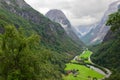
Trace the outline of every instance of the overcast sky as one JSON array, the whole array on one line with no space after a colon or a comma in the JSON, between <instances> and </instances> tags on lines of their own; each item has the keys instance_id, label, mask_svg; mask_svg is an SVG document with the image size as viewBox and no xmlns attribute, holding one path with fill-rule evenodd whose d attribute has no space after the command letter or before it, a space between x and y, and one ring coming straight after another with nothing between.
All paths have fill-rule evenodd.
<instances>
[{"instance_id":1,"label":"overcast sky","mask_svg":"<svg viewBox=\"0 0 120 80\"><path fill-rule=\"evenodd\" d=\"M115 0L24 0L35 9L42 13L42 14L46 14L50 9L58 9L62 10L70 21L72 25L76 26L80 25L84 25L96 23L96 22L100 21L100 20L104 13L107 9L110 3L114 2L112 1L117 1Z\"/></svg>"}]
</instances>

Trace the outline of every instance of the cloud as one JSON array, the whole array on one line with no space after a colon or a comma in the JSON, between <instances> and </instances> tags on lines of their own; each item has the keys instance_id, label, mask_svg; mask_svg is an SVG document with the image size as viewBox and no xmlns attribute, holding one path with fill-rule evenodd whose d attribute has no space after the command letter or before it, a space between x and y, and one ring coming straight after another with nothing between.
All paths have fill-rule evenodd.
<instances>
[{"instance_id":1,"label":"cloud","mask_svg":"<svg viewBox=\"0 0 120 80\"><path fill-rule=\"evenodd\" d=\"M72 22L77 25L87 25L95 23L97 20L95 17L87 16L82 16L84 17L72 19Z\"/></svg>"},{"instance_id":2,"label":"cloud","mask_svg":"<svg viewBox=\"0 0 120 80\"><path fill-rule=\"evenodd\" d=\"M61 9L63 11L70 21L74 26L78 25L82 25L91 24L95 23L99 21L103 15L105 11L108 7L108 5L112 2L117 0L24 0L29 4L35 9L44 14L46 13L51 9Z\"/></svg>"}]
</instances>

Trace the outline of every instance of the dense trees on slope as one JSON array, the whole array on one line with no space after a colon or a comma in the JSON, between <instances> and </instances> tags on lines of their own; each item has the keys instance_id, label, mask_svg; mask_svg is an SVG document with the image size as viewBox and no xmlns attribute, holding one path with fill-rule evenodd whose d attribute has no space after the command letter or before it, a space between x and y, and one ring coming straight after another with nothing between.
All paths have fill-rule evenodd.
<instances>
[{"instance_id":1,"label":"dense trees on slope","mask_svg":"<svg viewBox=\"0 0 120 80\"><path fill-rule=\"evenodd\" d=\"M0 34L0 80L57 80L61 80L61 73L59 73L63 70L64 66L64 65L61 58L63 57L59 54L46 49L41 46L41 48L38 44L39 40L39 36L37 35L33 35L29 37L25 36L22 31L18 29L18 30L13 26L6 26L5 28L5 32L2 34Z\"/></svg>"},{"instance_id":2,"label":"dense trees on slope","mask_svg":"<svg viewBox=\"0 0 120 80\"><path fill-rule=\"evenodd\" d=\"M34 40L33 40L36 36L34 37L32 36L28 38L25 38L21 35L17 31L14 27L11 26L7 27L6 28L5 33L0 37L1 39L1 43L0 47L1 45L0 60L0 71L1 75L0 75L2 79L9 80L23 80L28 79L26 80L31 79L35 79L35 76L37 76L37 70L34 69L37 69L38 67L36 60L33 55L33 54L32 50L33 51L31 47L33 46L33 47L35 46L30 43L34 43ZM36 74L33 74L34 73Z\"/></svg>"},{"instance_id":3,"label":"dense trees on slope","mask_svg":"<svg viewBox=\"0 0 120 80\"><path fill-rule=\"evenodd\" d=\"M97 50L93 51L96 53L92 56L92 60L96 63L100 65L104 66L110 69L110 71L111 69L113 73L111 74L113 75L109 76L111 77L105 80L120 80L120 76L117 75L120 75L120 63L119 65L120 59L120 11L119 11L115 13L114 13L109 16L109 19L107 23L108 26L111 26L111 36L108 32L108 35L106 36L108 39L107 38L107 42L105 39L103 43L99 45L95 48L93 48ZM110 36L108 37L107 36L108 36L109 35Z\"/></svg>"},{"instance_id":4,"label":"dense trees on slope","mask_svg":"<svg viewBox=\"0 0 120 80\"><path fill-rule=\"evenodd\" d=\"M107 21L107 25L110 26L111 26L111 30L115 32L115 30L119 29L120 27L120 11L119 11L115 13L114 13L109 16L109 20Z\"/></svg>"}]
</instances>

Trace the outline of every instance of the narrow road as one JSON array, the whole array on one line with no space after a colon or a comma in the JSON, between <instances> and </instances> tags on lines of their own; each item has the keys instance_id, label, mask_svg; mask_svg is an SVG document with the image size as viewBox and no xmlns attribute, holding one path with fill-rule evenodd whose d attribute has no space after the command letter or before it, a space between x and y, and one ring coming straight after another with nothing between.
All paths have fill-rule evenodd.
<instances>
[{"instance_id":1,"label":"narrow road","mask_svg":"<svg viewBox=\"0 0 120 80\"><path fill-rule=\"evenodd\" d=\"M95 67L91 66L91 68L100 73L106 76L104 77L106 78L110 77L110 76L112 73L109 69L102 67L103 68L108 72L106 73L100 69ZM90 63L96 65L96 64L91 61L91 55L93 54L91 54L88 59Z\"/></svg>"},{"instance_id":2,"label":"narrow road","mask_svg":"<svg viewBox=\"0 0 120 80\"><path fill-rule=\"evenodd\" d=\"M102 70L98 68L91 65L88 65L90 68L99 73L104 75L105 77L103 78L107 78L110 77L110 76L112 73L110 70L101 66L101 68L105 69L107 72L106 74L103 70ZM91 61L91 57L92 53L88 58L88 61L92 64L97 65ZM72 59L74 60L78 59L80 55L76 56ZM85 51L83 51L83 53L81 55L85 54Z\"/></svg>"}]
</instances>

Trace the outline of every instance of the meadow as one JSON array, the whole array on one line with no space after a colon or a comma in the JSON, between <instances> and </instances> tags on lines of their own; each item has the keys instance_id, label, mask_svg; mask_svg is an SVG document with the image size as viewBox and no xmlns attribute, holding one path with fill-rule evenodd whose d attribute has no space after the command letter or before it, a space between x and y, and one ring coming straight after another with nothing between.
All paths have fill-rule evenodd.
<instances>
[{"instance_id":1,"label":"meadow","mask_svg":"<svg viewBox=\"0 0 120 80\"><path fill-rule=\"evenodd\" d=\"M92 69L86 66L87 65L79 64L80 63L76 60L74 59L72 60L71 61L71 62L66 64L66 66L65 71L70 73L66 74L68 75L64 75L63 79L66 80L96 80L101 79L105 77L104 75L99 73ZM84 63L89 62L90 62L89 59L90 55L91 57L92 52L88 50L85 50L82 54L78 55L78 57L80 60L84 59L85 60Z\"/></svg>"}]
</instances>

